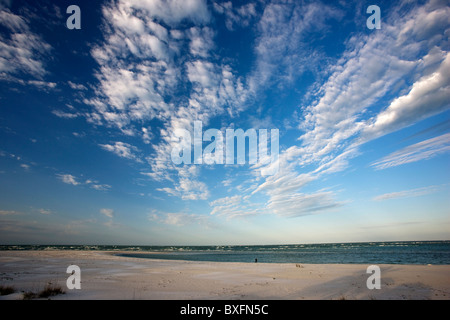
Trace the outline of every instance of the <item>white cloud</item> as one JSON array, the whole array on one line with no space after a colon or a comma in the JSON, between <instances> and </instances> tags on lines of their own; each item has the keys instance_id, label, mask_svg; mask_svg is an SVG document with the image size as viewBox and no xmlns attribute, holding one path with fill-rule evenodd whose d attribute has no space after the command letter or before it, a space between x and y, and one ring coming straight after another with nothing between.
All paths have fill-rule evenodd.
<instances>
[{"instance_id":1,"label":"white cloud","mask_svg":"<svg viewBox=\"0 0 450 320\"><path fill-rule=\"evenodd\" d=\"M179 197L184 200L206 200L210 194L206 184L196 179L199 175L198 170L195 166L188 167L184 166L182 167L177 167L177 172L178 180L173 188L166 187L162 188L157 188L158 191L164 192L170 195Z\"/></svg>"},{"instance_id":2,"label":"white cloud","mask_svg":"<svg viewBox=\"0 0 450 320\"><path fill-rule=\"evenodd\" d=\"M255 93L268 86L272 87L290 85L305 71L309 68L315 69L319 63L318 54L308 43L307 37L312 33L319 32L323 35L328 31L325 22L330 19L340 19L342 14L339 10L323 3L279 2L274 1L265 6L263 14L257 24L258 35L255 42L256 66L249 79L250 90Z\"/></svg>"},{"instance_id":3,"label":"white cloud","mask_svg":"<svg viewBox=\"0 0 450 320\"><path fill-rule=\"evenodd\" d=\"M49 82L37 80L30 80L29 79L28 84L34 85L40 88L45 89L52 89L56 87L57 85L57 84L53 82Z\"/></svg>"},{"instance_id":4,"label":"white cloud","mask_svg":"<svg viewBox=\"0 0 450 320\"><path fill-rule=\"evenodd\" d=\"M77 90L87 90L87 87L82 84L78 84L70 81L68 81L68 84L72 89Z\"/></svg>"},{"instance_id":5,"label":"white cloud","mask_svg":"<svg viewBox=\"0 0 450 320\"><path fill-rule=\"evenodd\" d=\"M394 152L372 164L372 166L379 170L393 167L422 160L427 160L439 155L450 151L450 133L448 133L408 146L403 148L395 152Z\"/></svg>"},{"instance_id":6,"label":"white cloud","mask_svg":"<svg viewBox=\"0 0 450 320\"><path fill-rule=\"evenodd\" d=\"M117 127L123 131L130 130L134 122L158 117L164 119L168 118L173 107L165 101L167 96L176 84L176 80L179 72L173 62L173 58L179 48L172 44L169 34L163 26L152 19L153 15L158 15L158 7L164 7L160 2L128 1L120 1L103 7L103 12L107 28L105 28L105 42L92 50L91 54L100 66L96 76L100 83L96 97L85 101L85 102L95 107L90 117L94 121ZM178 6L175 1L165 6ZM185 4L179 2L179 10Z\"/></svg>"},{"instance_id":7,"label":"white cloud","mask_svg":"<svg viewBox=\"0 0 450 320\"><path fill-rule=\"evenodd\" d=\"M0 69L1 79L17 81L15 77L23 74L30 75L36 78L41 79L47 72L45 68L45 61L52 49L53 48L38 35L32 32L28 26L29 22L24 17L14 14L6 8L0 8L0 25L2 25L10 32L0 35ZM35 82L31 81L30 84L52 88L56 85L55 83L39 82Z\"/></svg>"},{"instance_id":8,"label":"white cloud","mask_svg":"<svg viewBox=\"0 0 450 320\"><path fill-rule=\"evenodd\" d=\"M223 3L214 2L213 5L214 10L219 13L225 15L226 19L225 24L228 30L232 31L239 27L247 27L252 20L257 15L256 8L256 3L248 3L244 4L239 7L233 7L232 1L222 2Z\"/></svg>"},{"instance_id":9,"label":"white cloud","mask_svg":"<svg viewBox=\"0 0 450 320\"><path fill-rule=\"evenodd\" d=\"M400 18L394 15L387 16L383 23L383 28L367 36L356 36L348 41L348 49L337 64L331 67L331 74L327 81L317 92L317 101L304 108L299 128L306 132L301 137L303 147L300 161L321 161L327 157L334 157L351 146L352 142L356 145L376 138L382 135L402 128L448 108L449 93L448 82L448 64L447 53L436 46L444 45L433 36L443 33L450 29L450 23L443 23L437 28L431 28L433 34L428 35L434 38L434 42L418 40L409 30L414 24L429 21L429 17L445 9L429 4L411 11ZM367 118L367 110L372 107L378 108L377 103L389 94L398 94L394 89L406 80L413 81L409 94L395 98L386 109L372 117ZM425 72L430 74L422 76Z\"/></svg>"},{"instance_id":10,"label":"white cloud","mask_svg":"<svg viewBox=\"0 0 450 320\"><path fill-rule=\"evenodd\" d=\"M428 18L434 11L432 6L426 6L417 10L413 10L400 20L394 20L388 16L381 29L369 36L356 36L348 42L349 49L344 53L340 61L330 69L331 73L327 81L316 94L317 100L302 110L302 117L299 128L306 132L300 138L303 147L297 149L297 160L301 164L326 162L353 149L352 144L362 143L420 120L427 116L443 111L447 107L445 101L448 97L448 75L444 76L448 68L444 51L435 48L438 43L418 42L414 37L406 36L405 27ZM434 68L435 72L430 75L422 77L413 84L409 95L395 99L388 108L371 118L367 118L366 111L387 94L404 79L414 79L426 70L430 72ZM409 54L419 56L424 51L423 59L410 59ZM436 61L443 61L440 67L436 70ZM435 32L449 27L448 22ZM408 57L405 57L405 47L409 47Z\"/></svg>"},{"instance_id":11,"label":"white cloud","mask_svg":"<svg viewBox=\"0 0 450 320\"><path fill-rule=\"evenodd\" d=\"M333 209L341 206L344 204L335 200L333 192L327 191L329 192L318 192L310 194L294 193L282 194L278 194L271 197L267 206L269 210L273 211L276 215L291 217L296 217L318 213L322 211Z\"/></svg>"},{"instance_id":12,"label":"white cloud","mask_svg":"<svg viewBox=\"0 0 450 320\"><path fill-rule=\"evenodd\" d=\"M90 186L92 188L99 191L105 191L110 189L111 187L110 185L106 184L99 184L99 182L94 180L87 179L85 182L85 184Z\"/></svg>"},{"instance_id":13,"label":"white cloud","mask_svg":"<svg viewBox=\"0 0 450 320\"><path fill-rule=\"evenodd\" d=\"M39 211L38 209L39 213L46 215L48 215L52 214L52 211L47 209L39 209Z\"/></svg>"},{"instance_id":14,"label":"white cloud","mask_svg":"<svg viewBox=\"0 0 450 320\"><path fill-rule=\"evenodd\" d=\"M156 210L152 210L152 211L148 216L148 220L169 225L178 226L182 226L191 225L195 224L208 227L212 226L212 224L209 220L209 217L204 215L183 213L184 212L178 213L173 213L157 212Z\"/></svg>"},{"instance_id":15,"label":"white cloud","mask_svg":"<svg viewBox=\"0 0 450 320\"><path fill-rule=\"evenodd\" d=\"M311 32L327 33L326 19L340 19L341 15L340 11L327 5L312 3L308 4L294 3L270 3L265 7L264 12L257 26L259 35L256 41L255 51L257 55L256 66L249 79L250 90L255 93L267 86L290 84L308 68L317 64L315 54L306 39ZM322 174L343 169L347 159L343 156L338 159L326 159L315 172L306 172L298 173L295 165L312 163L313 159L319 160L315 153L307 147L292 146L281 153L278 161L279 169L278 173L268 177L261 183L249 189L252 195L263 194L267 195L269 199L263 206L249 210L256 213L270 213L280 215L286 215L299 216L336 207L341 204L334 200L331 192L305 195L299 192L303 187L315 180ZM245 214L236 208L216 207L213 211L219 209L231 215ZM345 155L351 154L350 149ZM321 200L324 204L320 205Z\"/></svg>"},{"instance_id":16,"label":"white cloud","mask_svg":"<svg viewBox=\"0 0 450 320\"><path fill-rule=\"evenodd\" d=\"M251 20L260 19L254 30L257 34L254 45L256 61L246 77L236 75L229 62L213 52L216 44L207 5L204 1L169 1L163 9L161 1L145 2L122 0L103 6L105 40L90 52L99 65L96 75L99 85L94 97L84 101L93 107L87 121L117 128L127 135L140 137L148 145L152 140L153 153L142 155L133 145L120 142L99 145L104 149L128 159L145 159L151 168L141 170L141 174L168 185L162 185L156 190L185 199L208 199L211 193L201 178L200 169L191 170L183 166L176 166L171 162L170 153L176 142L172 134L177 128L192 131L193 120L202 120L205 125L216 116L235 118L245 108L248 101L266 87L293 85L298 77L307 70L321 69L321 77L328 77L324 84L314 86L301 106L298 128L304 132L297 145L290 146L280 154L279 164L280 172L245 189L247 195L265 194L268 198L266 205L274 213L298 216L323 211L343 205L332 191L306 193L301 190L311 182L348 167L351 159L359 154L358 145L390 131L399 129L445 109L448 100L446 52L444 34L448 31L447 10L437 3L405 9L401 18L394 13L387 13L383 18L383 28L376 32L356 34L345 43L346 49L338 61L329 61L325 55L307 41L312 33L328 34L328 19L339 20L344 16L335 6L315 3L277 2L268 3L259 17L255 10L262 2L232 6L232 2L213 3L210 7L225 17L226 25L230 30L245 26ZM228 216L245 214L232 206L221 208ZM241 201L240 205L255 213L263 206ZM145 124L155 118L160 127L152 127L153 133ZM378 119L394 119L388 126L380 126ZM216 202L212 211L218 214L220 205ZM367 134L371 126L376 134ZM420 92L423 99L416 99Z\"/></svg>"},{"instance_id":17,"label":"white cloud","mask_svg":"<svg viewBox=\"0 0 450 320\"><path fill-rule=\"evenodd\" d=\"M194 23L200 23L198 24L206 23L211 19L210 14L205 0L148 0L144 1L140 0L128 0L124 2L131 7L137 9L145 9L149 16L161 19L166 23L170 25L175 25L183 21L190 21Z\"/></svg>"},{"instance_id":18,"label":"white cloud","mask_svg":"<svg viewBox=\"0 0 450 320\"><path fill-rule=\"evenodd\" d=\"M291 171L286 167L282 167L279 174L276 174L269 177L252 192L254 194L258 192L264 191L270 195L289 194L294 193L298 191L307 184L317 179L317 177L309 173L304 173L298 174L297 172Z\"/></svg>"},{"instance_id":19,"label":"white cloud","mask_svg":"<svg viewBox=\"0 0 450 320\"><path fill-rule=\"evenodd\" d=\"M80 184L76 179L76 177L70 174L60 174L56 175L61 179L61 181L67 184L75 185L75 186Z\"/></svg>"},{"instance_id":20,"label":"white cloud","mask_svg":"<svg viewBox=\"0 0 450 320\"><path fill-rule=\"evenodd\" d=\"M105 21L104 35L105 41L94 48L91 53L99 66L96 76L99 82L95 97L83 101L93 107L86 119L97 125L103 124L117 128L127 135L140 135L145 143L149 143L153 136L149 130L141 125L146 120L157 119L162 125L159 134L159 143L152 145L154 152L145 157L151 167L144 174L160 181L166 180L174 183L173 187L162 187L158 190L187 199L203 199L209 195L206 184L199 180L198 172L174 166L169 156L173 147L172 134L177 128L191 129L194 120L201 120L206 124L211 117L224 114L234 115L244 108L243 104L247 96L241 79L235 76L230 66L222 62L214 52L214 33L207 23L211 20L206 1L178 1L158 2L125 0L105 5L102 9ZM99 146L124 158L137 159L135 146L116 142L115 144L104 144Z\"/></svg>"},{"instance_id":21,"label":"white cloud","mask_svg":"<svg viewBox=\"0 0 450 320\"><path fill-rule=\"evenodd\" d=\"M360 118L364 111L386 93L389 88L403 75L399 70L406 68L410 70L414 66L410 63L400 61L395 57L389 57L383 49L371 47L376 43L367 39L366 46L349 54L355 57L345 61L343 65L336 66L336 71L332 74L327 82L321 89L322 95L318 102L305 109L303 113L303 119L299 128L307 132L301 137L306 153L304 158L316 161L331 153L335 154L346 146L344 142L348 139L353 138L364 128L364 123Z\"/></svg>"},{"instance_id":22,"label":"white cloud","mask_svg":"<svg viewBox=\"0 0 450 320\"><path fill-rule=\"evenodd\" d=\"M425 187L421 188L406 190L401 191L382 194L377 196L372 199L375 201L379 201L395 199L401 198L412 197L417 197L425 195L434 193L438 190L438 186L428 186L430 187Z\"/></svg>"},{"instance_id":23,"label":"white cloud","mask_svg":"<svg viewBox=\"0 0 450 320\"><path fill-rule=\"evenodd\" d=\"M393 13L383 18L383 28L369 35L356 35L346 43L347 49L339 60L328 67L329 76L327 81L311 94L312 102L300 110L301 117L298 128L305 133L299 139L300 145L291 146L279 154L279 174L268 177L253 190L251 194L264 193L269 197L267 208L278 215L299 216L339 207L344 203L335 199L335 194L331 191L306 194L300 191L308 184L328 174L344 170L349 166L349 160L360 154L358 145L416 122L447 109L449 100L447 54L443 34L450 31L450 21L442 18L449 9L433 3L413 9L400 18ZM304 31L325 28L323 19L317 18L319 6L302 7L303 18L291 19L304 27L296 30L288 25L291 17L287 12L295 14L296 10L286 12L287 6L275 4L267 6L259 24L260 37L257 42L258 66L252 78L253 83L260 87L266 83L273 83L273 73L290 60L276 57L290 56L289 44L293 44L293 48L309 48L303 43ZM446 138L441 137L393 154L373 165L380 168L430 157L447 150ZM393 99L389 106L374 116L367 112L370 108L379 109L379 102L387 97L404 92L406 81L412 82L409 92L404 98ZM418 37L419 30L413 26L417 24L425 24L427 37ZM438 17L439 23L434 23L432 17ZM339 19L339 11L333 17Z\"/></svg>"},{"instance_id":24,"label":"white cloud","mask_svg":"<svg viewBox=\"0 0 450 320\"><path fill-rule=\"evenodd\" d=\"M0 216L13 215L19 214L19 212L12 210L0 210Z\"/></svg>"},{"instance_id":25,"label":"white cloud","mask_svg":"<svg viewBox=\"0 0 450 320\"><path fill-rule=\"evenodd\" d=\"M89 179L85 180L84 182L80 181L81 179L74 176L70 174L57 174L58 178L62 181L67 184L70 184L76 186L80 185L88 186L93 189L100 191L106 191L112 188L111 187L111 186L107 184L100 184L98 181Z\"/></svg>"},{"instance_id":26,"label":"white cloud","mask_svg":"<svg viewBox=\"0 0 450 320\"><path fill-rule=\"evenodd\" d=\"M10 30L15 32L20 31L25 31L29 29L26 21L23 17L16 15L12 13L7 9L0 8L1 9L0 14L0 20L2 24Z\"/></svg>"},{"instance_id":27,"label":"white cloud","mask_svg":"<svg viewBox=\"0 0 450 320\"><path fill-rule=\"evenodd\" d=\"M165 175L162 173L166 170L169 170L165 164L160 164L156 170L155 171L156 163L154 163L154 165L152 167L154 170L153 172L140 172L140 174L150 178L153 180L161 182L161 181L168 180L173 182L170 177L169 175ZM166 191L166 190L162 190L162 188L160 188L160 191ZM167 190L172 190L169 188L168 188Z\"/></svg>"},{"instance_id":28,"label":"white cloud","mask_svg":"<svg viewBox=\"0 0 450 320\"><path fill-rule=\"evenodd\" d=\"M127 143L121 142L118 141L113 144L100 144L101 147L106 150L112 152L120 157L129 159L134 160L139 162L141 161L137 155L136 156L136 152L139 152L137 148Z\"/></svg>"},{"instance_id":29,"label":"white cloud","mask_svg":"<svg viewBox=\"0 0 450 320\"><path fill-rule=\"evenodd\" d=\"M431 74L423 76L412 85L411 89L407 94L394 99L390 105L384 110L378 114L374 121L363 130L363 136L373 138L396 130L443 111L450 108L450 53L447 53L444 59L437 70Z\"/></svg>"},{"instance_id":30,"label":"white cloud","mask_svg":"<svg viewBox=\"0 0 450 320\"><path fill-rule=\"evenodd\" d=\"M110 185L106 184L92 184L91 187L92 188L99 191L106 191L110 189L111 187Z\"/></svg>"},{"instance_id":31,"label":"white cloud","mask_svg":"<svg viewBox=\"0 0 450 320\"><path fill-rule=\"evenodd\" d=\"M233 182L233 179L229 178L230 179L226 179L222 181L222 185L226 187L231 186Z\"/></svg>"},{"instance_id":32,"label":"white cloud","mask_svg":"<svg viewBox=\"0 0 450 320\"><path fill-rule=\"evenodd\" d=\"M144 127L140 130L142 130L142 139L145 144L150 144L151 140L153 137L154 136L152 132L150 127Z\"/></svg>"},{"instance_id":33,"label":"white cloud","mask_svg":"<svg viewBox=\"0 0 450 320\"><path fill-rule=\"evenodd\" d=\"M198 27L193 27L188 30L188 37L190 40L189 46L191 55L195 57L198 56L203 58L207 58L210 54L210 52L214 47L214 43L213 39L214 33L212 29L207 27L200 28Z\"/></svg>"},{"instance_id":34,"label":"white cloud","mask_svg":"<svg viewBox=\"0 0 450 320\"><path fill-rule=\"evenodd\" d=\"M152 119L156 117L164 121L173 113L173 106L166 102L173 94L182 71L174 60L180 51L179 35L174 38L174 33L168 31L155 17L170 25L175 25L187 19L195 23L206 23L209 19L209 14L206 3L201 0L183 1L179 0L163 1L117 1L103 7L103 13L108 26L105 36L106 40L104 44L95 48L91 53L101 67L96 77L100 80L100 87L98 91L99 98L88 100L96 109L93 116L121 129L131 125L134 120ZM200 46L212 41L203 40L211 35L208 29L191 27L192 49L198 53L204 55L206 49ZM128 57L135 57L132 62Z\"/></svg>"},{"instance_id":35,"label":"white cloud","mask_svg":"<svg viewBox=\"0 0 450 320\"><path fill-rule=\"evenodd\" d=\"M187 73L189 81L194 84L198 84L202 87L218 87L218 80L216 74L215 65L210 62L199 60L196 61L190 62L187 65Z\"/></svg>"},{"instance_id":36,"label":"white cloud","mask_svg":"<svg viewBox=\"0 0 450 320\"><path fill-rule=\"evenodd\" d=\"M256 215L267 214L269 211L265 208L264 204L258 203L254 203L248 200L248 196L235 195L217 199L209 203L212 208L210 214L213 215L222 216L228 218L240 218L252 216Z\"/></svg>"},{"instance_id":37,"label":"white cloud","mask_svg":"<svg viewBox=\"0 0 450 320\"><path fill-rule=\"evenodd\" d=\"M114 216L114 211L113 209L103 208L101 210L100 208L100 213L104 215L109 218L113 218Z\"/></svg>"},{"instance_id":38,"label":"white cloud","mask_svg":"<svg viewBox=\"0 0 450 320\"><path fill-rule=\"evenodd\" d=\"M351 156L352 152L351 150L334 159L331 159L312 172L298 173L290 159L297 152L297 148L292 148L280 155L280 168L277 174L267 177L264 182L256 186L251 193L251 195L264 194L268 196L268 200L264 205L265 210L260 211L287 217L297 217L325 212L343 206L344 202L335 199L335 193L332 191L321 191L310 193L300 192L305 186L327 174L341 170L347 165L347 158Z\"/></svg>"},{"instance_id":39,"label":"white cloud","mask_svg":"<svg viewBox=\"0 0 450 320\"><path fill-rule=\"evenodd\" d=\"M58 117L61 118L70 119L75 118L79 116L77 113L72 113L66 112L59 110L53 110L52 113Z\"/></svg>"},{"instance_id":40,"label":"white cloud","mask_svg":"<svg viewBox=\"0 0 450 320\"><path fill-rule=\"evenodd\" d=\"M191 214L177 213L168 213L164 219L164 223L172 225L176 225L180 226L197 223L204 223L205 219L205 217L198 215Z\"/></svg>"}]
</instances>

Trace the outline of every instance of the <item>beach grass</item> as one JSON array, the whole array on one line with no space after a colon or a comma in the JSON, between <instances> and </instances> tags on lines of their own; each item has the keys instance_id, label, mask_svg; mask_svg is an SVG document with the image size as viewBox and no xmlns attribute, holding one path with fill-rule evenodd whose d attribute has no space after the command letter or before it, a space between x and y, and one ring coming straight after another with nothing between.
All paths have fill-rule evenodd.
<instances>
[{"instance_id":1,"label":"beach grass","mask_svg":"<svg viewBox=\"0 0 450 320\"><path fill-rule=\"evenodd\" d=\"M40 298L47 298L61 294L65 293L63 289L59 286L50 284L47 284L44 289L37 293L30 291L24 292L23 297L24 300L28 300Z\"/></svg>"},{"instance_id":2,"label":"beach grass","mask_svg":"<svg viewBox=\"0 0 450 320\"><path fill-rule=\"evenodd\" d=\"M0 285L0 295L8 295L14 293L15 291L14 287L10 286L8 286Z\"/></svg>"}]
</instances>

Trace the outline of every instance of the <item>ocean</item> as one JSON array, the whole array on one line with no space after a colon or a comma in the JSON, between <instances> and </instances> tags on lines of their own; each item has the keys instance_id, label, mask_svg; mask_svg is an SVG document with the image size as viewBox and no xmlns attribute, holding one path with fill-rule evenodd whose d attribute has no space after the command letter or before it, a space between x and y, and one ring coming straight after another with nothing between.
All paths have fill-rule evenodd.
<instances>
[{"instance_id":1,"label":"ocean","mask_svg":"<svg viewBox=\"0 0 450 320\"><path fill-rule=\"evenodd\" d=\"M290 263L323 264L335 263L340 264L428 264L439 265L450 264L450 241L394 241L388 242L333 243L313 244L262 245L188 246L131 246L109 245L0 245L0 250L98 250L117 251L118 255L130 257L177 260L227 262L242 262L255 263L255 259L260 263Z\"/></svg>"}]
</instances>

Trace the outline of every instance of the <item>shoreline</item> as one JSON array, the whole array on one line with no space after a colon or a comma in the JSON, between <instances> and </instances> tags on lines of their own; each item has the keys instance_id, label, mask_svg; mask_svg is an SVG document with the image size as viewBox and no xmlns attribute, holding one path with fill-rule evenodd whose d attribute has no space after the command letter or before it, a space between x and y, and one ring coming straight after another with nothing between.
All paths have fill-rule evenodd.
<instances>
[{"instance_id":1,"label":"shoreline","mask_svg":"<svg viewBox=\"0 0 450 320\"><path fill-rule=\"evenodd\" d=\"M50 297L51 299L78 300L205 300L359 300L369 299L382 300L411 300L439 299L450 300L450 265L421 265L379 264L381 289L368 289L366 283L371 274L366 272L369 264L330 264L219 262L155 259L120 256L121 251L85 251L61 250L0 251L0 286L13 286L17 292L8 295L0 296L0 300L10 300L23 299L23 293L40 291L49 284L61 287L65 293ZM66 273L68 265L78 265L81 271L81 289L67 289L66 282L70 274Z\"/></svg>"}]
</instances>

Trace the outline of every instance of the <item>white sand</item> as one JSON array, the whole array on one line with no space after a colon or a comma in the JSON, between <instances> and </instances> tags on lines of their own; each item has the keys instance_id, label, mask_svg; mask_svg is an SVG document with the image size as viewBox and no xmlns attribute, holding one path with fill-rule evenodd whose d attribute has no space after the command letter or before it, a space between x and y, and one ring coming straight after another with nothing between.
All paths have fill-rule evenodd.
<instances>
[{"instance_id":1,"label":"white sand","mask_svg":"<svg viewBox=\"0 0 450 320\"><path fill-rule=\"evenodd\" d=\"M201 262L144 259L114 256L111 252L92 251L0 251L0 286L13 286L17 293L0 297L0 299L23 299L23 291L39 292L49 283L62 287L66 294L54 296L50 299L127 299L246 299L250 300L279 299L288 300L297 299L450 299L450 265L378 265L381 269L381 289L368 290L366 283L369 276L366 272L368 265L338 264L309 264L235 263ZM81 268L81 290L69 290L66 286L66 280L70 275L66 273L67 267L74 264Z\"/></svg>"}]
</instances>

